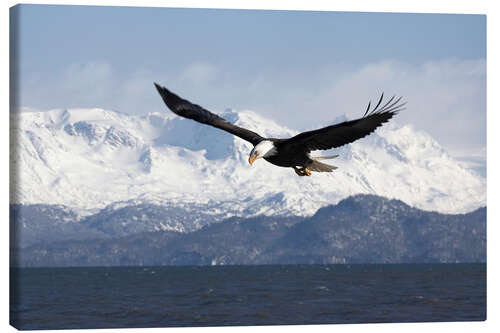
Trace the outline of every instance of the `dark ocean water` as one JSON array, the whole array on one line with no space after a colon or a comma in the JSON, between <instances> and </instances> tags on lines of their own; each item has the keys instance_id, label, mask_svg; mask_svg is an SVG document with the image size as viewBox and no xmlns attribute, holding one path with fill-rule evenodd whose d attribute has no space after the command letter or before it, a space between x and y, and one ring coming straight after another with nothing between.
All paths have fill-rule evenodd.
<instances>
[{"instance_id":1,"label":"dark ocean water","mask_svg":"<svg viewBox=\"0 0 500 333\"><path fill-rule=\"evenodd\" d=\"M299 265L163 267L69 268L33 268L11 269L10 322L18 329L54 329L87 328L200 326L313 324L395 322L450 321L478 321L486 319L486 264L423 264L419 265Z\"/></svg>"}]
</instances>

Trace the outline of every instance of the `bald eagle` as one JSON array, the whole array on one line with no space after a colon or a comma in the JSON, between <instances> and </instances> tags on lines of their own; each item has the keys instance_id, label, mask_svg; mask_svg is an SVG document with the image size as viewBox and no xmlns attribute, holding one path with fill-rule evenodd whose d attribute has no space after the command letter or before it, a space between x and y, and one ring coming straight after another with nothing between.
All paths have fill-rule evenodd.
<instances>
[{"instance_id":1,"label":"bald eagle","mask_svg":"<svg viewBox=\"0 0 500 333\"><path fill-rule=\"evenodd\" d=\"M263 158L276 166L293 168L297 176L311 176L311 171L320 172L331 172L338 167L320 162L322 160L338 157L338 155L318 157L311 157L310 152L316 150L325 150L339 147L365 137L402 110L405 103L401 103L401 97L397 98L393 96L382 107L383 93L375 107L370 110L370 101L363 117L318 129L301 133L290 138L265 138L252 131L235 125L198 105L192 103L180 97L154 82L158 92L169 109L177 115L224 130L249 142L253 145L248 161L252 165L256 159Z\"/></svg>"}]
</instances>

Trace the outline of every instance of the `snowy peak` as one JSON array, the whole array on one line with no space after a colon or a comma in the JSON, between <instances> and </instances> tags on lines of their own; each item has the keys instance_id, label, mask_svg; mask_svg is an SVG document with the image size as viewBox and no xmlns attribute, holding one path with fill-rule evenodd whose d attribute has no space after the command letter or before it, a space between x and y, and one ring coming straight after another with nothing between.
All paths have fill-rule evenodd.
<instances>
[{"instance_id":1,"label":"snowy peak","mask_svg":"<svg viewBox=\"0 0 500 333\"><path fill-rule=\"evenodd\" d=\"M166 119L157 127L160 131L159 136L155 139L153 144L155 147L170 146L182 147L194 151L205 151L205 157L209 160L215 160L229 158L238 158L240 152L244 152L246 157L251 149L251 144L224 131L183 118L175 117L174 118ZM288 137L297 133L266 119L251 111L242 111L238 112L230 109L228 109L219 116L236 125L256 132L265 137ZM155 121L158 125L161 122Z\"/></svg>"},{"instance_id":2,"label":"snowy peak","mask_svg":"<svg viewBox=\"0 0 500 333\"><path fill-rule=\"evenodd\" d=\"M297 177L292 169L280 168L259 159L252 167L246 162L252 146L248 142L223 131L166 113L153 113L138 117L101 109L70 109L41 112L22 112L11 116L11 129L14 136L11 159L19 173L14 181L13 203L34 203L59 204L90 211L118 202L133 205L143 203L178 205L191 205L226 216L239 215L312 215L321 207L336 203L348 196L361 193L378 195L398 199L419 208L449 213L466 212L486 204L486 180L450 157L442 147L426 133L414 130L411 126L398 126L393 120L365 138L335 150L340 157L330 162L339 167L333 174L314 173L312 177ZM291 137L299 132L282 126L251 111L227 110L220 115L231 122L267 137ZM331 154L317 151L312 156ZM341 116L333 122L346 121Z\"/></svg>"}]
</instances>

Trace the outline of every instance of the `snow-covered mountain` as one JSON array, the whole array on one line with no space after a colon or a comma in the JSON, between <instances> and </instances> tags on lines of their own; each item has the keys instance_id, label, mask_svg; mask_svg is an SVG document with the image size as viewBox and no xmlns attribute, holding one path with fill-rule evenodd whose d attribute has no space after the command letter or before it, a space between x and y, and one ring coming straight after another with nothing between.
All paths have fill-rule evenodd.
<instances>
[{"instance_id":1,"label":"snow-covered mountain","mask_svg":"<svg viewBox=\"0 0 500 333\"><path fill-rule=\"evenodd\" d=\"M344 198L361 192L399 199L418 208L446 213L462 213L486 205L486 179L452 157L430 136L409 126L400 126L393 120L366 138L336 150L340 157L329 162L340 167L332 174L313 173L312 177L298 177L292 169L279 168L259 159L252 167L247 162L251 148L250 144L225 132L165 113L153 113L139 117L102 109L69 109L71 110L25 111L11 115L11 203L65 205L85 216L105 207L112 209L145 203L180 207L190 211L199 211L222 218L234 215L312 215L321 207L337 203ZM227 110L221 115L229 121L253 130L264 136L283 137L294 135L297 131L283 127L253 112ZM315 155L328 154L317 151Z\"/></svg>"}]
</instances>

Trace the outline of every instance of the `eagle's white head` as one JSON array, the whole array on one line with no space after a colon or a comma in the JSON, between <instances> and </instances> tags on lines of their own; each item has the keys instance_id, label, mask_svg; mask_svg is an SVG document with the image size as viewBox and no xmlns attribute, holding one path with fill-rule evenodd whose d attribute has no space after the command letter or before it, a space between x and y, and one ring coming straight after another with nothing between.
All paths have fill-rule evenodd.
<instances>
[{"instance_id":1,"label":"eagle's white head","mask_svg":"<svg viewBox=\"0 0 500 333\"><path fill-rule=\"evenodd\" d=\"M268 140L263 140L254 147L251 152L248 160L251 165L252 165L255 160L259 158L268 156L272 155L276 153L276 148L273 142Z\"/></svg>"}]
</instances>

